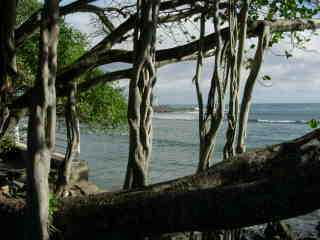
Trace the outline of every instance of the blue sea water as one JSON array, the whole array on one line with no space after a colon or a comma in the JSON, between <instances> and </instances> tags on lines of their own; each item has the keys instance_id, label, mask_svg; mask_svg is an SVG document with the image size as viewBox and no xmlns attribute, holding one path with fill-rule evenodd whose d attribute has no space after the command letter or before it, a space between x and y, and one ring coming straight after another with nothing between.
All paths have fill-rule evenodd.
<instances>
[{"instance_id":1,"label":"blue sea water","mask_svg":"<svg viewBox=\"0 0 320 240\"><path fill-rule=\"evenodd\" d=\"M155 113L154 118L154 132L152 158L150 168L150 183L154 183L187 175L195 172L198 159L198 112L194 110L192 106L182 106L173 106L177 111L166 113ZM296 138L311 130L306 121L312 119L320 119L320 104L253 104L251 111L248 127L247 145L249 149L269 145ZM81 158L89 161L90 171L90 179L102 188L111 189L120 188L123 183L128 155L128 135L126 131L106 133L89 133L86 131L82 133L81 146ZM225 126L222 126L219 134L215 152L214 161L219 161L225 138ZM184 109L188 107L189 111Z\"/></svg>"}]
</instances>

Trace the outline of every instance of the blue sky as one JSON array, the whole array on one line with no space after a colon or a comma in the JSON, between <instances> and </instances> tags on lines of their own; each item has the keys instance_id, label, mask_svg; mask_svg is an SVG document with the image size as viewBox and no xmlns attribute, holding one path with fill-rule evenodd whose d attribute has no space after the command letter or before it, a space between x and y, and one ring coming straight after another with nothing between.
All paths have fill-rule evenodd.
<instances>
[{"instance_id":1,"label":"blue sky","mask_svg":"<svg viewBox=\"0 0 320 240\"><path fill-rule=\"evenodd\" d=\"M320 102L320 53L318 49L320 49L320 35L312 37L311 41L306 46L306 50L293 49L293 58L288 59L276 55L283 54L285 49L291 49L288 39L267 51L264 64L261 72L261 76L267 74L272 77L272 81L265 84L257 83L254 92L253 101L257 103L265 103ZM155 93L160 104L196 104L195 89L191 81L195 70L195 62L184 62L163 67L158 70L158 81L155 89ZM81 13L66 16L66 21L75 27L86 33L91 33L95 30L90 23L93 16L89 14ZM208 88L210 73L210 63L207 63L202 84L204 91ZM109 67L112 69L122 67L121 65ZM99 39L92 39L93 45ZM122 87L126 85L126 82L121 82Z\"/></svg>"}]
</instances>

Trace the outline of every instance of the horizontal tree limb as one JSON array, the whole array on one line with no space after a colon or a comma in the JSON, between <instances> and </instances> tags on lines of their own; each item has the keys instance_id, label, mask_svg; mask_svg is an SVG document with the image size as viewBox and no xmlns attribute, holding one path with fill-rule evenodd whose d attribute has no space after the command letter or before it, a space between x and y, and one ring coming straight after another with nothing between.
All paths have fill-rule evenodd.
<instances>
[{"instance_id":1,"label":"horizontal tree limb","mask_svg":"<svg viewBox=\"0 0 320 240\"><path fill-rule=\"evenodd\" d=\"M111 54L107 52L115 44L121 41L126 33L133 29L136 18L136 14L131 16L116 28L101 41L88 51L80 58L73 63L61 70L59 74L59 79L73 79L79 76L85 72L99 65L97 61L104 53L110 56ZM97 15L101 19L108 22L107 18L102 16L103 8L88 4L97 0L92 0L86 1L82 0L78 0L60 8L60 14L62 16L77 12L91 12ZM40 24L41 10L39 10L35 13L16 30L16 45L18 47L29 37L34 33ZM180 13L171 14L160 17L159 23L177 21L183 18L197 14L202 11L202 8L194 6L187 11ZM172 1L165 1L161 3L160 8L161 11L165 11L173 8L177 8L186 5L194 4L194 1L190 0L176 0ZM228 5L222 2L220 8L224 8ZM131 59L126 61L132 62ZM112 60L106 60L109 62Z\"/></svg>"},{"instance_id":2,"label":"horizontal tree limb","mask_svg":"<svg viewBox=\"0 0 320 240\"><path fill-rule=\"evenodd\" d=\"M97 55L91 56L91 53L87 53L89 56L85 55L75 64L73 64L61 70L57 76L57 83L58 95L62 96L64 94L59 94L59 89L63 89L66 84L90 69L107 63L120 61L127 62L132 62L132 52L124 50L105 50L99 53L99 47L97 44L97 49L93 49L92 51L97 51ZM294 20L260 21L253 23L248 30L248 37L254 37L258 35L262 28L261 26L266 25L270 26L270 32L286 32L295 31L312 30L320 28L320 19L296 19ZM198 40L182 46L167 49L159 50L156 52L158 65L160 66L189 59L197 52L198 46ZM121 33L127 32L130 24L128 23L120 26L108 36L108 47L110 47L122 36ZM32 88L27 91L27 92L17 99L11 104L10 108L24 108L28 106L28 102L32 93ZM215 33L205 36L204 41L205 51L209 51L215 48ZM228 35L228 28L222 30L222 36L226 39ZM119 80L119 75L113 74L115 76L114 80ZM109 77L108 82L113 81Z\"/></svg>"},{"instance_id":3,"label":"horizontal tree limb","mask_svg":"<svg viewBox=\"0 0 320 240\"><path fill-rule=\"evenodd\" d=\"M248 33L248 37L255 37L259 34L261 30L263 25L269 26L271 33L278 32L284 32L299 31L316 29L320 28L320 19L308 19L304 20L298 19L296 20L292 20L262 21L257 21L249 27ZM156 51L156 60L159 65L165 65L170 63L182 61L188 58L197 53L199 44L199 39L190 43L184 45L166 49ZM116 49L107 51L105 53L101 53L99 58L103 64L107 64L115 62L133 63L133 51ZM215 48L216 44L216 34L212 33L203 39L204 43L204 51L206 52L211 50ZM228 39L229 27L222 30L222 35L223 39Z\"/></svg>"},{"instance_id":4,"label":"horizontal tree limb","mask_svg":"<svg viewBox=\"0 0 320 240\"><path fill-rule=\"evenodd\" d=\"M190 43L185 45L167 49L157 51L157 56L158 66L161 67L173 63L192 59L196 56L199 42L197 41ZM315 29L320 27L320 20L311 20L313 21L305 20L298 20L294 21L280 20L282 21L271 22L261 21L253 25L253 26L248 33L250 37L254 37L259 33L259 29L262 24L268 24L271 28L271 32L284 31L298 31L308 29ZM91 79L87 79L83 84L80 84L84 86L79 88L79 91L85 91L92 87L102 83L110 82L122 79L129 79L130 75L131 69L127 69L104 74L104 75ZM120 62L132 63L132 52L124 50L113 50L107 54L107 59L102 53L101 62L110 63L115 61ZM205 43L204 45L205 49L204 49L207 53L215 47L215 34L210 34L204 39ZM224 38L227 38L228 30L227 28L222 31ZM108 56L113 55L113 58ZM98 67L98 64L94 65Z\"/></svg>"},{"instance_id":5,"label":"horizontal tree limb","mask_svg":"<svg viewBox=\"0 0 320 240\"><path fill-rule=\"evenodd\" d=\"M130 24L129 24L124 24L119 27L106 38L102 41L104 43L95 47L82 57L75 63L61 70L57 77L59 82L71 81L89 69L102 65L116 62L133 63L133 52L119 49L111 50L110 49L115 42L119 41L123 34L131 28ZM248 30L248 37L256 37L260 32L263 25L268 25L271 32L286 32L307 30L320 28L320 19L299 19L295 20L288 20L266 21L258 21L251 25ZM197 40L184 45L166 49L158 50L156 53L156 59L158 64L162 66L171 63L182 61L189 58L198 52L199 40ZM216 34L212 33L204 38L204 51L209 51L215 48L216 44ZM222 29L222 36L225 40L228 38L229 28ZM135 21L131 18L130 23ZM102 50L102 46L106 47Z\"/></svg>"},{"instance_id":6,"label":"horizontal tree limb","mask_svg":"<svg viewBox=\"0 0 320 240\"><path fill-rule=\"evenodd\" d=\"M112 50L111 49L115 44L120 42L129 31L132 30L136 21L136 15L133 15L121 24L102 40L87 52L81 57L73 63L69 65L61 70L58 76L58 80L64 81L67 79L74 79L79 76L91 69L101 65L106 64L113 62L125 62L132 63L133 59L132 52L120 49ZM175 21L181 18L199 13L200 9L195 9L182 14L178 14L167 16L165 16L159 20L160 23L167 22Z\"/></svg>"},{"instance_id":7,"label":"horizontal tree limb","mask_svg":"<svg viewBox=\"0 0 320 240\"><path fill-rule=\"evenodd\" d=\"M222 162L202 173L130 191L122 191L114 193L105 193L84 197L64 198L54 218L54 225L63 232L65 239L83 236L93 236L98 233L116 234L121 233L148 235L162 233L197 230L202 231L249 226L293 217L304 214L320 208L320 128L296 140L252 151L236 156L228 162ZM25 204L21 201L8 200L0 197L0 216L5 224L4 231L13 223L23 217Z\"/></svg>"},{"instance_id":8,"label":"horizontal tree limb","mask_svg":"<svg viewBox=\"0 0 320 240\"><path fill-rule=\"evenodd\" d=\"M125 79L130 79L131 77L131 75L132 69L123 69L125 70L120 70L112 72L109 72L102 75L81 83L78 86L78 90L79 92L83 92L88 90L98 85L104 84L118 80ZM60 92L62 96L64 96L68 93L65 93L63 88L62 87L59 91L59 94Z\"/></svg>"},{"instance_id":9,"label":"horizontal tree limb","mask_svg":"<svg viewBox=\"0 0 320 240\"><path fill-rule=\"evenodd\" d=\"M26 39L27 39L34 34L39 27L40 26L41 14L42 9L40 9L35 12L24 22L15 30L15 35L16 47L18 47L22 45ZM60 14L62 16L73 13L79 10L90 3L96 1L96 0L78 0L59 8Z\"/></svg>"}]
</instances>

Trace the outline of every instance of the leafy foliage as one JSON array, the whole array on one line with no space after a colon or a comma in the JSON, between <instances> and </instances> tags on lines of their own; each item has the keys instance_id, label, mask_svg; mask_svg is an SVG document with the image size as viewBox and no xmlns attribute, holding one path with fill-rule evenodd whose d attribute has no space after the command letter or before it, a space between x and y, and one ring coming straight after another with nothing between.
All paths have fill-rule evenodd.
<instances>
[{"instance_id":1,"label":"leafy foliage","mask_svg":"<svg viewBox=\"0 0 320 240\"><path fill-rule=\"evenodd\" d=\"M273 20L274 18L281 19L287 19L306 18L310 18L317 14L320 9L318 5L313 2L315 1L307 0L266 0L253 0L250 6L250 16L251 20L256 20L260 19Z\"/></svg>"},{"instance_id":2,"label":"leafy foliage","mask_svg":"<svg viewBox=\"0 0 320 240\"><path fill-rule=\"evenodd\" d=\"M320 10L319 4L314 3L314 1L310 0L253 0L249 11L250 21L261 19L269 20L280 19L288 19L307 18L311 18L317 14ZM297 46L303 46L304 43L310 39L302 35L304 34L293 32L292 31L291 36ZM277 43L284 38L285 34L283 33L273 33L271 44Z\"/></svg>"},{"instance_id":3,"label":"leafy foliage","mask_svg":"<svg viewBox=\"0 0 320 240\"><path fill-rule=\"evenodd\" d=\"M49 222L48 227L49 233L52 233L60 231L54 226L52 222L53 222L53 217L55 213L59 210L59 206L60 202L59 198L55 195L51 193L49 195L49 207L48 211L49 215Z\"/></svg>"},{"instance_id":4,"label":"leafy foliage","mask_svg":"<svg viewBox=\"0 0 320 240\"><path fill-rule=\"evenodd\" d=\"M266 81L270 81L271 79L272 78L268 75L264 75L262 78L262 80Z\"/></svg>"},{"instance_id":5,"label":"leafy foliage","mask_svg":"<svg viewBox=\"0 0 320 240\"><path fill-rule=\"evenodd\" d=\"M78 106L80 114L82 120L92 125L99 123L103 126L114 126L123 123L126 118L126 103L125 99L122 95L120 89L115 88L111 85L106 86L102 86L89 90L89 92L80 94L80 99L78 102ZM86 35L61 20L60 25L60 31L58 49L58 70L70 64L80 57L84 54L88 45L88 39ZM39 32L37 32L20 47L17 52L17 58L18 70L24 76L17 82L16 89L22 91L33 85L35 79L37 74L38 58L38 48ZM35 11L41 7L41 4L36 0L23 0L19 2L18 9L18 23L22 23L24 21ZM102 74L102 71L97 69L88 74L85 74L77 80L80 82L87 77ZM66 99L64 98L59 103L63 106Z\"/></svg>"},{"instance_id":6,"label":"leafy foliage","mask_svg":"<svg viewBox=\"0 0 320 240\"><path fill-rule=\"evenodd\" d=\"M61 68L73 62L85 53L85 50L88 44L88 41L86 35L85 35L79 31L68 25L64 22L61 22L60 27L60 35L58 47L58 66Z\"/></svg>"},{"instance_id":7,"label":"leafy foliage","mask_svg":"<svg viewBox=\"0 0 320 240\"><path fill-rule=\"evenodd\" d=\"M41 7L41 5L39 1L35 0L20 0L18 1L17 10L17 24L21 24L22 23L29 18L30 15Z\"/></svg>"},{"instance_id":8,"label":"leafy foliage","mask_svg":"<svg viewBox=\"0 0 320 240\"><path fill-rule=\"evenodd\" d=\"M9 153L14 152L16 148L16 145L14 140L12 136L10 135L5 135L5 136L1 138L0 145L0 155L5 155Z\"/></svg>"},{"instance_id":9,"label":"leafy foliage","mask_svg":"<svg viewBox=\"0 0 320 240\"><path fill-rule=\"evenodd\" d=\"M125 123L126 117L127 105L122 94L122 90L111 85L102 85L80 94L79 99L79 112L80 116L85 122L98 124L101 127L105 127L109 128L112 127L116 127L120 124Z\"/></svg>"},{"instance_id":10,"label":"leafy foliage","mask_svg":"<svg viewBox=\"0 0 320 240\"><path fill-rule=\"evenodd\" d=\"M59 200L57 196L53 194L49 194L49 215L52 216L53 216L54 213L58 210L59 204Z\"/></svg>"},{"instance_id":11,"label":"leafy foliage","mask_svg":"<svg viewBox=\"0 0 320 240\"><path fill-rule=\"evenodd\" d=\"M310 128L314 129L319 127L320 123L320 121L315 119L310 119L312 120L308 121L308 124Z\"/></svg>"}]
</instances>

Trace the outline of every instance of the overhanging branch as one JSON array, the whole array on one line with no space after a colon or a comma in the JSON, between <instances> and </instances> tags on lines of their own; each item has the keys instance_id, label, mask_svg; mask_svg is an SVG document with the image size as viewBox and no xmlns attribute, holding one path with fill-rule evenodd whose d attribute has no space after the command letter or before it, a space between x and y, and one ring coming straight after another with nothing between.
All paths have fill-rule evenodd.
<instances>
[{"instance_id":1,"label":"overhanging branch","mask_svg":"<svg viewBox=\"0 0 320 240\"><path fill-rule=\"evenodd\" d=\"M40 25L41 13L42 9L39 9L34 13L24 22L16 29L15 34L16 47L18 47L22 45L24 41L30 37L39 27ZM79 9L84 8L82 7L88 4L88 3L96 1L97 0L78 0L76 1L71 3L65 6L61 7L60 8L60 16L62 16L76 12Z\"/></svg>"},{"instance_id":2,"label":"overhanging branch","mask_svg":"<svg viewBox=\"0 0 320 240\"><path fill-rule=\"evenodd\" d=\"M132 57L132 52L124 50L113 50L110 52L102 48L103 45L97 46L97 49L94 49L80 59L77 63L71 65L63 69L58 73L57 80L58 88L63 88L64 85L78 77L89 69L92 69L91 63L94 68L98 66L97 62L101 65L112 62L110 60L111 58L113 62L122 62L120 61L129 62ZM295 31L312 30L320 28L320 19L297 19L295 20L260 21L258 21L252 24L248 29L248 37L256 37L260 32L263 25L268 25L271 32L288 32ZM190 58L197 52L199 41L195 41L185 45L161 50L158 50L156 54L157 63L161 66L171 63L178 62ZM127 32L130 24L127 20L124 24L119 27L108 36L108 46L112 47L112 46L120 37L121 33ZM11 108L23 108L28 106L28 101L32 93L32 88L12 103ZM207 51L214 49L216 37L214 33L204 37L204 50ZM221 32L223 38L226 39L228 35L228 29L224 28ZM110 54L113 51L115 53L112 57ZM97 52L92 55L92 51ZM103 51L99 51L100 47ZM115 80L119 80L118 76Z\"/></svg>"}]
</instances>

